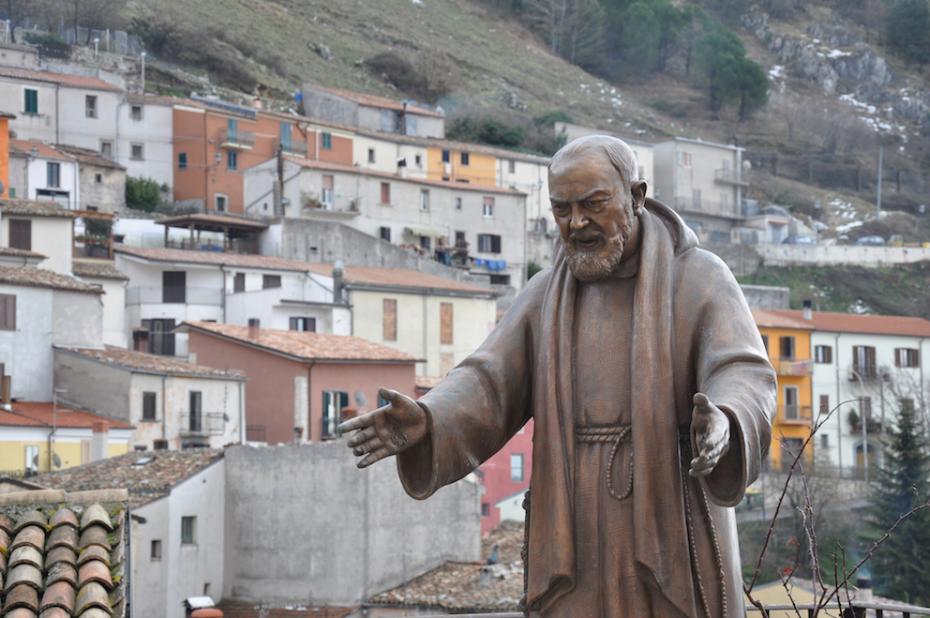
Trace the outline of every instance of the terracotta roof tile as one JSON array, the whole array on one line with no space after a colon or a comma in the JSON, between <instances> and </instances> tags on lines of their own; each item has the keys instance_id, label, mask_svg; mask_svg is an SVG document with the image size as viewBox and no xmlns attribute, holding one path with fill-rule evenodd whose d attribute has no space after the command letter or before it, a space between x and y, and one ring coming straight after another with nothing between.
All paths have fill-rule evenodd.
<instances>
[{"instance_id":1,"label":"terracotta roof tile","mask_svg":"<svg viewBox=\"0 0 930 618\"><path fill-rule=\"evenodd\" d=\"M55 348L61 351L75 354L106 365L118 367L132 371L148 373L192 377L221 378L235 380L243 380L244 376L240 371L219 369L191 363L178 358L150 354L107 345L104 349L82 348Z\"/></svg>"},{"instance_id":2,"label":"terracotta roof tile","mask_svg":"<svg viewBox=\"0 0 930 618\"><path fill-rule=\"evenodd\" d=\"M13 402L12 411L0 410L0 426L51 426L55 423L58 427L75 428L92 428L94 423L104 422L112 429L128 429L132 426L122 420L114 419L86 411L76 410L60 406L55 410L52 402Z\"/></svg>"},{"instance_id":3,"label":"terracotta roof tile","mask_svg":"<svg viewBox=\"0 0 930 618\"><path fill-rule=\"evenodd\" d=\"M818 312L812 313L812 320L806 322L816 330L832 332L886 335L898 335L920 337L930 337L930 321L923 318L906 316L874 315L867 315L833 312ZM779 310L770 312L793 320L804 321L803 312L799 310Z\"/></svg>"},{"instance_id":4,"label":"terracotta roof tile","mask_svg":"<svg viewBox=\"0 0 930 618\"><path fill-rule=\"evenodd\" d=\"M112 262L108 261L94 261L74 260L72 263L72 272L75 276L83 278L96 278L120 280L128 280L128 277L118 270Z\"/></svg>"},{"instance_id":5,"label":"terracotta roof tile","mask_svg":"<svg viewBox=\"0 0 930 618\"><path fill-rule=\"evenodd\" d=\"M108 590L113 588L113 582L111 578L109 568L105 563L98 560L91 560L80 566L78 577L78 584L81 588L88 583L93 582L101 584Z\"/></svg>"},{"instance_id":6,"label":"terracotta roof tile","mask_svg":"<svg viewBox=\"0 0 930 618\"><path fill-rule=\"evenodd\" d=\"M363 105L399 111L405 110L403 102L384 97L356 92L347 90L322 86L314 84L310 87L342 97ZM442 118L445 117L443 113L413 104L408 103L406 109L408 112Z\"/></svg>"},{"instance_id":7,"label":"terracotta roof tile","mask_svg":"<svg viewBox=\"0 0 930 618\"><path fill-rule=\"evenodd\" d=\"M76 528L66 525L62 525L55 528L50 532L46 542L46 549L50 550L56 547L62 546L77 550L79 539Z\"/></svg>"},{"instance_id":8,"label":"terracotta roof tile","mask_svg":"<svg viewBox=\"0 0 930 618\"><path fill-rule=\"evenodd\" d=\"M165 262L174 262L196 264L206 264L258 269L306 272L308 264L304 262L269 256L178 249L133 247L122 244L118 244L113 247L115 252L154 261Z\"/></svg>"},{"instance_id":9,"label":"terracotta roof tile","mask_svg":"<svg viewBox=\"0 0 930 618\"><path fill-rule=\"evenodd\" d=\"M11 155L15 155L32 156L33 152L38 158L62 161L74 161L75 158L59 149L58 147L38 140L27 140L11 139L9 142Z\"/></svg>"},{"instance_id":10,"label":"terracotta roof tile","mask_svg":"<svg viewBox=\"0 0 930 618\"><path fill-rule=\"evenodd\" d=\"M79 521L72 510L62 507L53 515L49 521L49 526L54 529L63 526L69 526L75 529L79 528Z\"/></svg>"},{"instance_id":11,"label":"terracotta roof tile","mask_svg":"<svg viewBox=\"0 0 930 618\"><path fill-rule=\"evenodd\" d=\"M123 90L117 86L95 77L41 71L4 66L0 68L0 76L36 81L55 83L66 87L116 92L120 92Z\"/></svg>"},{"instance_id":12,"label":"terracotta roof tile","mask_svg":"<svg viewBox=\"0 0 930 618\"><path fill-rule=\"evenodd\" d=\"M101 526L106 530L112 530L113 526L106 511L99 505L93 505L85 510L81 517L80 524L81 529L84 531L94 526ZM85 546L82 542L81 547Z\"/></svg>"},{"instance_id":13,"label":"terracotta roof tile","mask_svg":"<svg viewBox=\"0 0 930 618\"><path fill-rule=\"evenodd\" d=\"M74 212L64 209L55 202L43 200L30 200L17 198L15 199L0 199L0 212L5 216L11 215L56 217L67 218L76 218Z\"/></svg>"},{"instance_id":14,"label":"terracotta roof tile","mask_svg":"<svg viewBox=\"0 0 930 618\"><path fill-rule=\"evenodd\" d=\"M0 247L0 256L13 257L36 258L46 259L48 256L32 251L8 247Z\"/></svg>"},{"instance_id":15,"label":"terracotta roof tile","mask_svg":"<svg viewBox=\"0 0 930 618\"><path fill-rule=\"evenodd\" d=\"M21 564L28 564L33 566L41 571L44 567L44 564L42 552L34 547L27 545L21 545L12 551L8 559L7 567L12 568Z\"/></svg>"},{"instance_id":16,"label":"terracotta roof tile","mask_svg":"<svg viewBox=\"0 0 930 618\"><path fill-rule=\"evenodd\" d=\"M3 606L4 612L9 612L17 608L26 608L37 613L39 605L38 589L27 583L22 583L6 590Z\"/></svg>"},{"instance_id":17,"label":"terracotta roof tile","mask_svg":"<svg viewBox=\"0 0 930 618\"><path fill-rule=\"evenodd\" d=\"M53 565L60 564L68 565L72 567L76 566L77 561L76 542L74 547L61 546L51 549L46 556L46 567L50 569Z\"/></svg>"},{"instance_id":18,"label":"terracotta roof tile","mask_svg":"<svg viewBox=\"0 0 930 618\"><path fill-rule=\"evenodd\" d=\"M48 488L63 489L70 492L103 489L127 489L129 493L129 504L135 508L167 495L175 485L206 468L222 458L224 452L214 449L186 449L167 451L135 452L32 477L34 482Z\"/></svg>"},{"instance_id":19,"label":"terracotta roof tile","mask_svg":"<svg viewBox=\"0 0 930 618\"><path fill-rule=\"evenodd\" d=\"M109 596L105 588L101 584L94 582L90 582L80 588L78 592L75 607L75 614L80 615L87 610L93 608L97 608L106 610L110 609L110 603Z\"/></svg>"},{"instance_id":20,"label":"terracotta roof tile","mask_svg":"<svg viewBox=\"0 0 930 618\"><path fill-rule=\"evenodd\" d=\"M13 551L20 547L32 547L38 550L44 550L46 535L44 528L40 525L31 524L24 527L17 532L10 547Z\"/></svg>"},{"instance_id":21,"label":"terracotta roof tile","mask_svg":"<svg viewBox=\"0 0 930 618\"><path fill-rule=\"evenodd\" d=\"M103 290L99 287L88 284L73 277L33 266L0 266L0 283L5 283L11 285L19 285L85 293L102 294Z\"/></svg>"},{"instance_id":22,"label":"terracotta roof tile","mask_svg":"<svg viewBox=\"0 0 930 618\"><path fill-rule=\"evenodd\" d=\"M47 565L46 582L46 587L49 587L57 582L67 582L73 587L77 587L77 571L74 564L62 561L58 561L50 565Z\"/></svg>"},{"instance_id":23,"label":"terracotta roof tile","mask_svg":"<svg viewBox=\"0 0 930 618\"><path fill-rule=\"evenodd\" d=\"M363 361L416 362L415 358L401 351L371 342L360 337L308 332L260 328L257 339L249 337L249 327L244 326L204 322L184 322L179 329L188 329L232 339L245 344L284 354L304 360Z\"/></svg>"},{"instance_id":24,"label":"terracotta roof tile","mask_svg":"<svg viewBox=\"0 0 930 618\"><path fill-rule=\"evenodd\" d=\"M354 131L360 135L393 142L402 143L429 148L437 148L475 153L487 154L504 159L511 159L534 163L539 165L548 166L550 159L544 156L474 143L464 142L439 138L397 134L359 128Z\"/></svg>"},{"instance_id":25,"label":"terracotta roof tile","mask_svg":"<svg viewBox=\"0 0 930 618\"><path fill-rule=\"evenodd\" d=\"M68 612L64 615L70 615L74 610L76 598L75 589L71 583L62 580L48 586L42 596L41 605L41 609L44 610L51 608L59 608Z\"/></svg>"},{"instance_id":26,"label":"terracotta roof tile","mask_svg":"<svg viewBox=\"0 0 930 618\"><path fill-rule=\"evenodd\" d=\"M54 148L62 153L70 156L80 163L91 166L125 171L127 169L115 161L106 157L97 151L70 145L57 144Z\"/></svg>"},{"instance_id":27,"label":"terracotta roof tile","mask_svg":"<svg viewBox=\"0 0 930 618\"><path fill-rule=\"evenodd\" d=\"M347 284L393 287L419 288L437 290L444 290L473 293L487 295L492 294L491 290L476 284L458 281L441 276L408 269L356 266L344 266L344 279ZM328 276L332 276L333 265L329 264L312 263L307 265L311 272Z\"/></svg>"},{"instance_id":28,"label":"terracotta roof tile","mask_svg":"<svg viewBox=\"0 0 930 618\"><path fill-rule=\"evenodd\" d=\"M353 612L355 608L347 607L322 607L290 606L279 608L245 602L223 600L216 606L222 610L224 618L344 618Z\"/></svg>"},{"instance_id":29,"label":"terracotta roof tile","mask_svg":"<svg viewBox=\"0 0 930 618\"><path fill-rule=\"evenodd\" d=\"M268 224L256 219L229 214L203 213L192 213L188 214L166 217L156 220L155 223L161 225L201 224L247 228L257 231L263 230L268 228Z\"/></svg>"},{"instance_id":30,"label":"terracotta roof tile","mask_svg":"<svg viewBox=\"0 0 930 618\"><path fill-rule=\"evenodd\" d=\"M100 525L93 525L84 529L81 533L79 538L78 545L81 551L89 547L98 546L109 552L111 548L108 539L107 529Z\"/></svg>"},{"instance_id":31,"label":"terracotta roof tile","mask_svg":"<svg viewBox=\"0 0 930 618\"><path fill-rule=\"evenodd\" d=\"M99 561L109 565L110 561L110 554L108 550L99 545L90 545L80 550L77 561L77 565L80 573L80 568L92 561Z\"/></svg>"},{"instance_id":32,"label":"terracotta roof tile","mask_svg":"<svg viewBox=\"0 0 930 618\"><path fill-rule=\"evenodd\" d=\"M813 327L811 323L789 317L774 311L766 310L753 309L752 312L756 325L760 327L781 328L807 330L812 330Z\"/></svg>"}]
</instances>

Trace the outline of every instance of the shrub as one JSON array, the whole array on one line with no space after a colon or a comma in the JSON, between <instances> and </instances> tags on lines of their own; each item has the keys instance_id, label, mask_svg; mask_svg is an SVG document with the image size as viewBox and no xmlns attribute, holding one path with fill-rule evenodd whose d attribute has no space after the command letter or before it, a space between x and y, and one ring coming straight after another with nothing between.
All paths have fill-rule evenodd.
<instances>
[{"instance_id":1,"label":"shrub","mask_svg":"<svg viewBox=\"0 0 930 618\"><path fill-rule=\"evenodd\" d=\"M160 186L158 182L154 180L146 178L141 178L127 177L126 182L126 202L128 208L148 212L153 212L161 203Z\"/></svg>"},{"instance_id":2,"label":"shrub","mask_svg":"<svg viewBox=\"0 0 930 618\"><path fill-rule=\"evenodd\" d=\"M25 41L38 47L39 53L42 57L62 59L69 59L71 54L71 46L66 42L53 34L44 34L32 32L26 34Z\"/></svg>"},{"instance_id":3,"label":"shrub","mask_svg":"<svg viewBox=\"0 0 930 618\"><path fill-rule=\"evenodd\" d=\"M389 83L412 98L430 103L434 103L449 93L450 87L442 73L444 69L438 64L433 62L421 61L416 66L396 53L388 51L377 54L365 60L363 64L372 73L383 78Z\"/></svg>"}]
</instances>

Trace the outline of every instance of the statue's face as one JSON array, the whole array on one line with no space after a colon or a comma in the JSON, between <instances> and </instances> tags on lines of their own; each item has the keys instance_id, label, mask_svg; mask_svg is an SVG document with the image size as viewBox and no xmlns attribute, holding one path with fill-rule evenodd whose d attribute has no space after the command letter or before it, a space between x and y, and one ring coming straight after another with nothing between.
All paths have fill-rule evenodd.
<instances>
[{"instance_id":1,"label":"statue's face","mask_svg":"<svg viewBox=\"0 0 930 618\"><path fill-rule=\"evenodd\" d=\"M570 160L556 164L550 170L550 198L554 217L560 231L570 269L577 279L588 282L602 279L610 275L621 261L624 248L630 240L634 229L634 204L641 205L644 183L636 182L628 185L602 152L590 151L575 156Z\"/></svg>"}]
</instances>

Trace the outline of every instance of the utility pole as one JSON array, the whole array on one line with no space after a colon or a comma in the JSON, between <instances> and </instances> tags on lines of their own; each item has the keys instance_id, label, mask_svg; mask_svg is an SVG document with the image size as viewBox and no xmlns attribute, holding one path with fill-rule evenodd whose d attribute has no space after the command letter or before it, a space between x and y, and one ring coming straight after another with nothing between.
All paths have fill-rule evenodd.
<instances>
[{"instance_id":1,"label":"utility pole","mask_svg":"<svg viewBox=\"0 0 930 618\"><path fill-rule=\"evenodd\" d=\"M883 145L880 145L878 164L877 181L876 210L876 216L878 220L881 216L882 188L883 158Z\"/></svg>"},{"instance_id":2,"label":"utility pole","mask_svg":"<svg viewBox=\"0 0 930 618\"><path fill-rule=\"evenodd\" d=\"M284 183L284 171L283 144L279 141L276 151L276 178L273 193L274 213L275 217L284 215L283 197Z\"/></svg>"},{"instance_id":3,"label":"utility pole","mask_svg":"<svg viewBox=\"0 0 930 618\"><path fill-rule=\"evenodd\" d=\"M146 58L147 54L144 50L140 55L141 63L141 91L143 95L145 92L145 85L146 77L145 72Z\"/></svg>"}]
</instances>

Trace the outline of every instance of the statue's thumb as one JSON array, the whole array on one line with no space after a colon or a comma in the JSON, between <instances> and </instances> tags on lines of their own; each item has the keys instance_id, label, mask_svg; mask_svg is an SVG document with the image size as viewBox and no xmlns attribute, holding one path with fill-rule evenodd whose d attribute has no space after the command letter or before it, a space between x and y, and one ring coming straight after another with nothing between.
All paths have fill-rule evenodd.
<instances>
[{"instance_id":1,"label":"statue's thumb","mask_svg":"<svg viewBox=\"0 0 930 618\"><path fill-rule=\"evenodd\" d=\"M704 394L699 392L695 394L693 398L693 402L694 406L700 409L700 411L706 411L710 406L710 401L708 397Z\"/></svg>"},{"instance_id":2,"label":"statue's thumb","mask_svg":"<svg viewBox=\"0 0 930 618\"><path fill-rule=\"evenodd\" d=\"M392 390L384 388L380 388L379 391L379 396L383 399L393 404L396 403L396 397L397 393Z\"/></svg>"}]
</instances>

